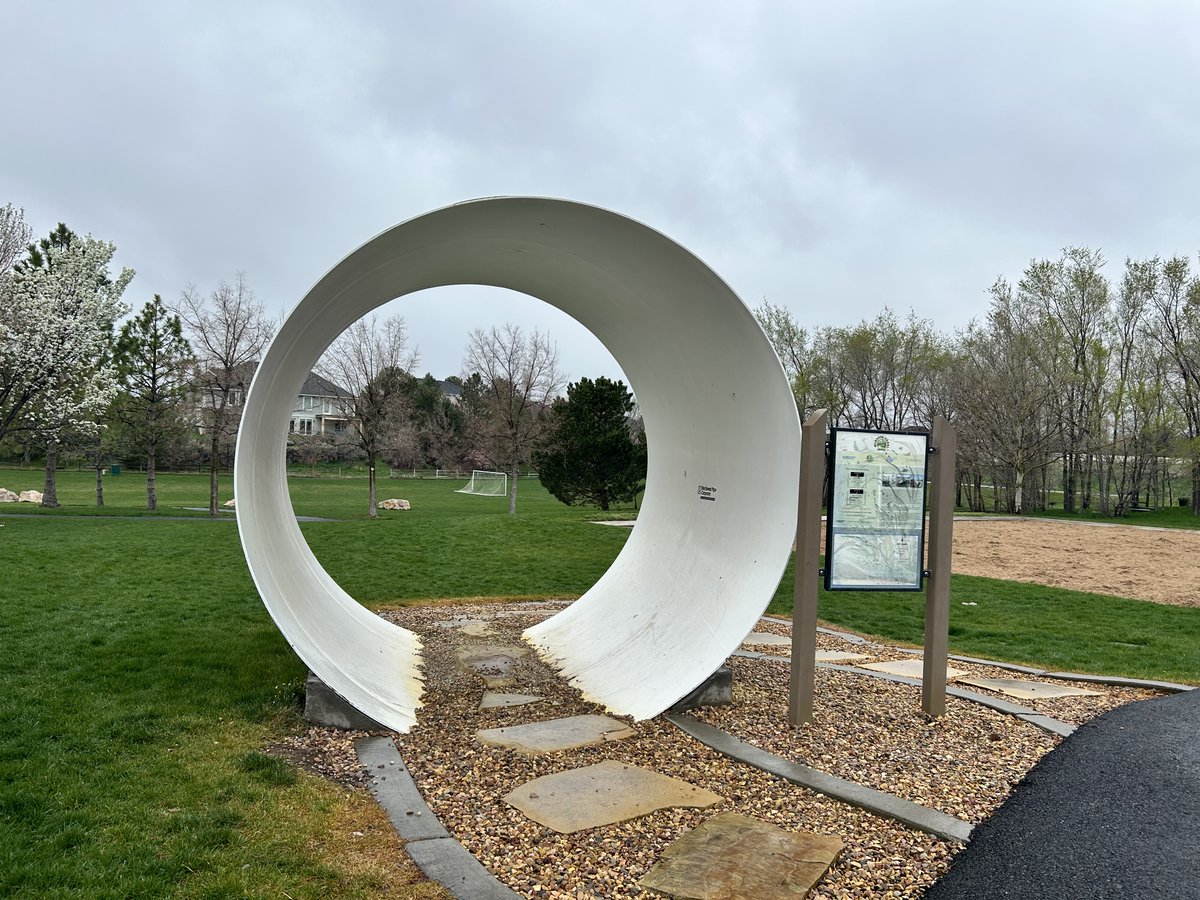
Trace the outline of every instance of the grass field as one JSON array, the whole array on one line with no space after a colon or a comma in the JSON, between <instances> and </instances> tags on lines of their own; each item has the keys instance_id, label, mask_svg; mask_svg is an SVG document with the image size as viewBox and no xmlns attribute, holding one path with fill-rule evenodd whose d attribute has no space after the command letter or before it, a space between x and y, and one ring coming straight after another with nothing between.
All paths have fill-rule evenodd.
<instances>
[{"instance_id":1,"label":"grass field","mask_svg":"<svg viewBox=\"0 0 1200 900\"><path fill-rule=\"evenodd\" d=\"M1131 511L1123 518L1117 519L1100 515L1094 512L1065 513L1060 509L1053 509L1029 514L1041 517L1068 520L1081 520L1103 522L1114 522L1133 525L1176 528L1192 530L1200 529L1200 517L1192 514L1190 508L1176 506L1159 509Z\"/></svg>"},{"instance_id":2,"label":"grass field","mask_svg":"<svg viewBox=\"0 0 1200 900\"><path fill-rule=\"evenodd\" d=\"M145 514L143 480L123 474L106 482L106 507L96 511L91 473L63 473L59 489L63 510L4 507L0 523L0 897L376 897L390 883L400 897L430 896L428 885L394 888L402 874L370 863L338 842L367 811L327 784L294 772L261 752L270 741L302 727L299 710L304 672L257 599L243 560L232 515L213 521L180 508L206 505L207 479L196 475L161 476L159 513ZM338 521L305 523L301 529L325 567L351 594L370 607L434 597L578 596L599 577L619 551L629 532L587 524L597 511L563 507L532 480L520 482L518 517L508 517L504 500L454 494L455 481L381 479L379 495L409 498L414 509L365 519L365 479L295 478L291 482L295 511ZM1049 666L1194 681L1200 668L1200 611L959 576L953 583L951 649ZM920 643L920 595L840 594L822 597L822 619L860 631ZM0 485L16 490L40 487L37 472L0 470ZM771 608L790 610L790 569Z\"/></svg>"},{"instance_id":3,"label":"grass field","mask_svg":"<svg viewBox=\"0 0 1200 900\"><path fill-rule=\"evenodd\" d=\"M1074 671L1200 684L1200 609L1183 608L1048 587L962 575L952 575L949 644L952 653L1027 664L1056 671ZM867 592L828 592L820 590L819 615L826 622L866 634L919 645L923 644L925 593ZM793 580L791 563L768 610L777 615L791 615Z\"/></svg>"}]
</instances>

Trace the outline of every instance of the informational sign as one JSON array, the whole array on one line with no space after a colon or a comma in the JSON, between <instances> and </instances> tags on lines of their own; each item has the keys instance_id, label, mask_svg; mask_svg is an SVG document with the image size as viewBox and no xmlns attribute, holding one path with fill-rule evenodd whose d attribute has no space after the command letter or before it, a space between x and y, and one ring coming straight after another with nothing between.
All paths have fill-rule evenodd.
<instances>
[{"instance_id":1,"label":"informational sign","mask_svg":"<svg viewBox=\"0 0 1200 900\"><path fill-rule=\"evenodd\" d=\"M928 433L893 433L834 428L830 435L830 464L824 588L828 590L922 590Z\"/></svg>"}]
</instances>

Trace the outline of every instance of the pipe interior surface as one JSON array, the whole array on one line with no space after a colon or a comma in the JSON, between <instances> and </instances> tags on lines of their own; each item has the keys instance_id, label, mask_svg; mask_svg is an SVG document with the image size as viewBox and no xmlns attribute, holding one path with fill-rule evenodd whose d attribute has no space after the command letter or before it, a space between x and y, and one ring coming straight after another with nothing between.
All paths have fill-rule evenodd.
<instances>
[{"instance_id":1,"label":"pipe interior surface","mask_svg":"<svg viewBox=\"0 0 1200 900\"><path fill-rule=\"evenodd\" d=\"M648 447L648 481L637 524L607 572L573 605L524 633L527 640L590 699L619 714L645 719L664 711L712 673L753 627L777 587L795 535L800 429L792 394L778 359L752 313L717 275L680 245L634 220L591 206L560 200L508 196L453 205L402 223L366 243L327 273L290 313L265 354L247 397L234 462L239 531L252 577L268 611L299 656L322 680L365 714L401 732L412 726L420 703L419 638L364 609L325 573L301 535L288 496L285 459L288 420L300 386L333 339L352 323L390 300L432 287L473 284L511 289L548 302L586 326L618 361L642 409Z\"/></svg>"}]
</instances>

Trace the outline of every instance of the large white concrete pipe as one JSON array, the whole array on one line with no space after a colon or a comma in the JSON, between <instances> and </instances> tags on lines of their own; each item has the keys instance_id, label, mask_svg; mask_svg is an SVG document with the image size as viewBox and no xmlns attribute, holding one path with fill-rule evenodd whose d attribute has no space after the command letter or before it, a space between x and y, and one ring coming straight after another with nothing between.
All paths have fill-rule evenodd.
<instances>
[{"instance_id":1,"label":"large white concrete pipe","mask_svg":"<svg viewBox=\"0 0 1200 900\"><path fill-rule=\"evenodd\" d=\"M525 633L526 639L589 698L620 714L647 719L664 710L706 678L737 646L770 600L785 565L795 533L800 426L787 380L777 358L751 312L714 272L678 244L638 222L602 209L562 200L514 197L478 200L440 209L396 226L351 253L316 284L286 319L261 362L245 403L234 466L239 528L251 575L271 615L301 659L328 685L376 721L403 732L413 725L421 694L418 637L364 610L323 570L303 539L290 506L285 467L287 423L300 385L332 340L354 321L394 298L436 286L474 284L508 288L541 299L570 315L596 335L618 361L642 407L649 451L647 489L636 527L611 567L577 603Z\"/></svg>"}]
</instances>

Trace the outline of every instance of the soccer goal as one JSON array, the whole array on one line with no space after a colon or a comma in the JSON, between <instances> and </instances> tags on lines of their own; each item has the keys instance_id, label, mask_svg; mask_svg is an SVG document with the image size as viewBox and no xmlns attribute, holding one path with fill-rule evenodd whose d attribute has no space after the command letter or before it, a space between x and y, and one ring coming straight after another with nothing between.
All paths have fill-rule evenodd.
<instances>
[{"instance_id":1,"label":"soccer goal","mask_svg":"<svg viewBox=\"0 0 1200 900\"><path fill-rule=\"evenodd\" d=\"M484 496L507 496L508 477L505 473L481 470L473 470L468 484L455 492Z\"/></svg>"}]
</instances>

